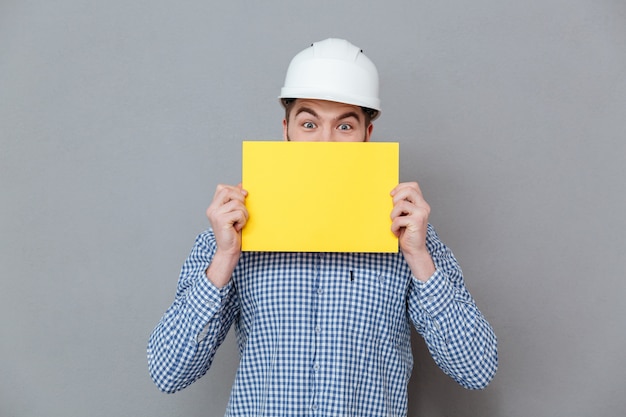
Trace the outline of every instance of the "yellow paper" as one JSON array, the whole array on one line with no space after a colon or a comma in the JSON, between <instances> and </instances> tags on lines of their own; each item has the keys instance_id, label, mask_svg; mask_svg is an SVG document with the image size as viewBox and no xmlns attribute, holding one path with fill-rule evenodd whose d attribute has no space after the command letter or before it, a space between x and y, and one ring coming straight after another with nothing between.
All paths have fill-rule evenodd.
<instances>
[{"instance_id":1,"label":"yellow paper","mask_svg":"<svg viewBox=\"0 0 626 417\"><path fill-rule=\"evenodd\" d=\"M390 192L398 183L399 159L399 143L274 142L243 141L242 185L249 192L245 202L249 213L249 219L242 233L242 251L329 252L398 252L398 240L390 230L393 204Z\"/></svg>"}]
</instances>

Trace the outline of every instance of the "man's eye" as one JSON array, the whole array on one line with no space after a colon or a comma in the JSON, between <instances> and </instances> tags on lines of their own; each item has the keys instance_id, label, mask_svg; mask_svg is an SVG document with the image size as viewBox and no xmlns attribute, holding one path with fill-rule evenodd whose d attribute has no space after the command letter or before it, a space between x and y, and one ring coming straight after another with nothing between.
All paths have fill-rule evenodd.
<instances>
[{"instance_id":1,"label":"man's eye","mask_svg":"<svg viewBox=\"0 0 626 417\"><path fill-rule=\"evenodd\" d=\"M349 124L345 123L341 124L338 127L339 130L343 130L345 131L353 129L351 128L353 127Z\"/></svg>"},{"instance_id":2,"label":"man's eye","mask_svg":"<svg viewBox=\"0 0 626 417\"><path fill-rule=\"evenodd\" d=\"M316 127L314 123L310 122L305 122L301 125L306 129L312 129Z\"/></svg>"}]
</instances>

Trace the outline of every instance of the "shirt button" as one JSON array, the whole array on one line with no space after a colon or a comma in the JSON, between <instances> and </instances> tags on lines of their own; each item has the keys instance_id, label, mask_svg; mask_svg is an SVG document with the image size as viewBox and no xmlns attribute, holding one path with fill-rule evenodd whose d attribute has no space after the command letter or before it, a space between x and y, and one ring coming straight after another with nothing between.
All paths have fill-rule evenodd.
<instances>
[{"instance_id":1,"label":"shirt button","mask_svg":"<svg viewBox=\"0 0 626 417\"><path fill-rule=\"evenodd\" d=\"M320 365L316 363L313 367L314 371L319 371L320 367Z\"/></svg>"},{"instance_id":2,"label":"shirt button","mask_svg":"<svg viewBox=\"0 0 626 417\"><path fill-rule=\"evenodd\" d=\"M315 410L314 411L318 409L318 408L317 404L313 404L311 408L313 409L311 410Z\"/></svg>"},{"instance_id":3,"label":"shirt button","mask_svg":"<svg viewBox=\"0 0 626 417\"><path fill-rule=\"evenodd\" d=\"M323 288L318 288L317 290L317 294L321 295L321 293L322 295L324 291Z\"/></svg>"},{"instance_id":4,"label":"shirt button","mask_svg":"<svg viewBox=\"0 0 626 417\"><path fill-rule=\"evenodd\" d=\"M317 325L315 328L315 332L319 334L320 332L321 334L321 326Z\"/></svg>"}]
</instances>

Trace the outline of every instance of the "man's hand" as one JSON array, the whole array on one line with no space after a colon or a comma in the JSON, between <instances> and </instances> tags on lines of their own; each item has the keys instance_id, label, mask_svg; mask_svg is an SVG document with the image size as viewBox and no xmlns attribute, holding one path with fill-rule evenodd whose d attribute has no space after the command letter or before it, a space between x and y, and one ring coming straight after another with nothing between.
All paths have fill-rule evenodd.
<instances>
[{"instance_id":1,"label":"man's hand","mask_svg":"<svg viewBox=\"0 0 626 417\"><path fill-rule=\"evenodd\" d=\"M391 214L392 224L391 229L395 236L398 237L401 250L415 277L422 281L426 281L435 271L435 267L426 245L426 239L430 207L424 199L419 186L415 181L410 183L401 183L390 192L393 199L393 209Z\"/></svg>"},{"instance_id":2,"label":"man's hand","mask_svg":"<svg viewBox=\"0 0 626 417\"><path fill-rule=\"evenodd\" d=\"M213 260L206 272L207 276L216 286L221 287L227 283L239 259L241 252L241 232L248 219L248 212L245 206L246 191L242 189L241 184L234 186L218 185L211 204L207 209L206 213L214 233L217 245L217 250Z\"/></svg>"}]
</instances>

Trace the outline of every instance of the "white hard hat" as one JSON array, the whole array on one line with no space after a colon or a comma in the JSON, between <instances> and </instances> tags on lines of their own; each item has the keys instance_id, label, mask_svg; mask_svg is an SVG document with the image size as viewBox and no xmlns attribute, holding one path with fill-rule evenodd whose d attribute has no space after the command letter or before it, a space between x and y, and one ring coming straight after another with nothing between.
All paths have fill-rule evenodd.
<instances>
[{"instance_id":1,"label":"white hard hat","mask_svg":"<svg viewBox=\"0 0 626 417\"><path fill-rule=\"evenodd\" d=\"M309 47L297 54L292 60L288 68L284 84L279 97L284 106L287 99L304 98L326 100L355 105L372 110L372 121L380 114L379 81L377 69L371 60L365 56L362 50L345 40L332 38L314 43Z\"/></svg>"}]
</instances>

